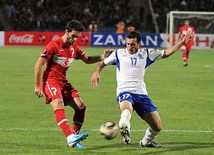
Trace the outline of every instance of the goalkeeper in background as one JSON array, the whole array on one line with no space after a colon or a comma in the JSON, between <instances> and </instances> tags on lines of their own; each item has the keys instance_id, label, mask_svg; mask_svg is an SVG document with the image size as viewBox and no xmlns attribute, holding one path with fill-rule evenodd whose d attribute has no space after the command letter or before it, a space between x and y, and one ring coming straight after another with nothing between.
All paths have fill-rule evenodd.
<instances>
[{"instance_id":1,"label":"goalkeeper in background","mask_svg":"<svg viewBox=\"0 0 214 155\"><path fill-rule=\"evenodd\" d=\"M189 20L185 20L184 23L184 25L180 27L179 32L179 40L182 40L188 33L192 34L192 39L184 45L181 47L182 53L183 64L185 67L188 66L189 53L191 52L192 47L194 39L194 33L195 35L194 27L190 26L190 22Z\"/></svg>"}]
</instances>

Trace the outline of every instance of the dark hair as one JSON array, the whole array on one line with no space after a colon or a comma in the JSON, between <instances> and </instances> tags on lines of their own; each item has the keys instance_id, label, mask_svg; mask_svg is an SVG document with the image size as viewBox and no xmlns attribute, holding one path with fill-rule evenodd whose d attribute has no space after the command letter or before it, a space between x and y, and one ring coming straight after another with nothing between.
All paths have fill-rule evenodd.
<instances>
[{"instance_id":1,"label":"dark hair","mask_svg":"<svg viewBox=\"0 0 214 155\"><path fill-rule=\"evenodd\" d=\"M129 33L128 33L126 37L127 38L132 39L133 38L137 38L137 42L140 43L142 38L141 37L141 33L138 31L133 31Z\"/></svg>"},{"instance_id":2,"label":"dark hair","mask_svg":"<svg viewBox=\"0 0 214 155\"><path fill-rule=\"evenodd\" d=\"M65 27L65 31L66 30L70 32L73 30L82 32L86 29L85 28L81 22L77 20L73 20L69 21Z\"/></svg>"}]
</instances>

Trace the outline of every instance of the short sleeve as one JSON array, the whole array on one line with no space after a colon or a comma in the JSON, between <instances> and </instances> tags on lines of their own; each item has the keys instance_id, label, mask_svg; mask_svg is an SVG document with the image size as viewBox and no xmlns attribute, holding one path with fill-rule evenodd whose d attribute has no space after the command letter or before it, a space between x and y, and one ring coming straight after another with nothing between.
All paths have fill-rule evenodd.
<instances>
[{"instance_id":1,"label":"short sleeve","mask_svg":"<svg viewBox=\"0 0 214 155\"><path fill-rule=\"evenodd\" d=\"M162 59L164 54L164 50L152 49L148 49L148 56L150 60L154 61Z\"/></svg>"},{"instance_id":2,"label":"short sleeve","mask_svg":"<svg viewBox=\"0 0 214 155\"><path fill-rule=\"evenodd\" d=\"M57 50L56 46L55 46L54 42L51 42L47 44L47 45L42 51L40 55L41 57L46 58L48 59L52 57L52 55L54 55Z\"/></svg>"},{"instance_id":3,"label":"short sleeve","mask_svg":"<svg viewBox=\"0 0 214 155\"><path fill-rule=\"evenodd\" d=\"M114 52L112 52L110 56L105 59L104 60L104 64L107 65L111 65L115 63L116 61L116 54L117 54L115 50Z\"/></svg>"},{"instance_id":4,"label":"short sleeve","mask_svg":"<svg viewBox=\"0 0 214 155\"><path fill-rule=\"evenodd\" d=\"M80 59L86 55L87 54L78 47L79 46L73 45L75 52L74 58L76 59Z\"/></svg>"}]
</instances>

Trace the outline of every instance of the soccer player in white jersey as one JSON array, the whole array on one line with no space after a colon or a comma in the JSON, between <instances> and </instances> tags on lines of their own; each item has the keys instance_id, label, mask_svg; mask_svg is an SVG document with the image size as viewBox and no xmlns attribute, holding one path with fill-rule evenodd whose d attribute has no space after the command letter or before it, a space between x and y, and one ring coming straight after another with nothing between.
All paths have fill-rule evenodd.
<instances>
[{"instance_id":1,"label":"soccer player in white jersey","mask_svg":"<svg viewBox=\"0 0 214 155\"><path fill-rule=\"evenodd\" d=\"M174 53L183 45L188 42L190 38L189 34L183 38L180 42L173 46L164 50L160 50L145 48L140 48L141 42L141 33L137 31L133 31L128 33L126 37L126 48L122 49L118 49L113 52L109 57L102 61L97 65L93 74L90 81L91 86L97 86L100 79L99 74L105 66L115 64L117 68L117 100L121 113L120 117L119 124L121 130L121 134L125 143L128 144L130 143L130 119L134 110L141 118L147 122L149 126L145 134L144 138L140 142L141 147L161 147L161 145L153 140L162 129L161 119L157 110L151 99L149 98L144 80L144 75L147 68L153 63L158 60L168 57Z\"/></svg>"}]
</instances>

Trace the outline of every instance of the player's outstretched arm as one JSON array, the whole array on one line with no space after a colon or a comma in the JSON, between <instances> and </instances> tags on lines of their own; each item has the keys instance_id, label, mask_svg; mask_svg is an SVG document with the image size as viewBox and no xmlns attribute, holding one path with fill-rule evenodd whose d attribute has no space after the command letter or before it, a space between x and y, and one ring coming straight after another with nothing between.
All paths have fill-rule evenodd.
<instances>
[{"instance_id":1,"label":"player's outstretched arm","mask_svg":"<svg viewBox=\"0 0 214 155\"><path fill-rule=\"evenodd\" d=\"M93 87L97 86L100 81L100 77L99 74L101 71L105 66L104 61L102 61L96 66L95 70L92 75L90 81L90 85Z\"/></svg>"},{"instance_id":2,"label":"player's outstretched arm","mask_svg":"<svg viewBox=\"0 0 214 155\"><path fill-rule=\"evenodd\" d=\"M36 96L39 98L43 96L42 83L41 81L42 67L46 62L46 59L44 58L39 58L36 63L34 69L34 73L35 85L35 89L34 91Z\"/></svg>"},{"instance_id":3,"label":"player's outstretched arm","mask_svg":"<svg viewBox=\"0 0 214 155\"><path fill-rule=\"evenodd\" d=\"M192 34L188 33L190 34L188 34L180 41L175 45L166 49L164 54L163 57L166 58L173 54L178 50L180 49L182 45L186 44L191 38L192 40Z\"/></svg>"},{"instance_id":4,"label":"player's outstretched arm","mask_svg":"<svg viewBox=\"0 0 214 155\"><path fill-rule=\"evenodd\" d=\"M107 49L105 50L104 50L103 54L99 56L88 56L86 55L80 59L83 61L87 64L92 64L103 60L109 56L114 50L115 49Z\"/></svg>"}]
</instances>

